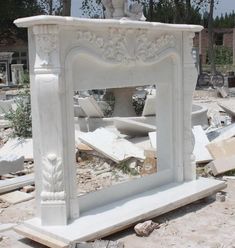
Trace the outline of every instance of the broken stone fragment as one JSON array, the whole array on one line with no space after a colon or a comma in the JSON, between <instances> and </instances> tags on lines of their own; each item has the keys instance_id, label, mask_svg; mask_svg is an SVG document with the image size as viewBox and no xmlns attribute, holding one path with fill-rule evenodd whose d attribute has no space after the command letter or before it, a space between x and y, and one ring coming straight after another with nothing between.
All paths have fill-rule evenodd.
<instances>
[{"instance_id":1,"label":"broken stone fragment","mask_svg":"<svg viewBox=\"0 0 235 248\"><path fill-rule=\"evenodd\" d=\"M223 202L224 202L226 198L225 199L225 194L222 192L218 192L216 195L216 201Z\"/></svg>"},{"instance_id":2,"label":"broken stone fragment","mask_svg":"<svg viewBox=\"0 0 235 248\"><path fill-rule=\"evenodd\" d=\"M78 248L124 248L124 246L123 242L116 241L102 240L96 240L93 242L87 242L77 243L76 246Z\"/></svg>"},{"instance_id":3,"label":"broken stone fragment","mask_svg":"<svg viewBox=\"0 0 235 248\"><path fill-rule=\"evenodd\" d=\"M30 193L34 191L35 189L35 187L31 185L27 185L23 187L21 191L26 193Z\"/></svg>"},{"instance_id":4,"label":"broken stone fragment","mask_svg":"<svg viewBox=\"0 0 235 248\"><path fill-rule=\"evenodd\" d=\"M146 221L142 223L138 223L134 228L135 231L138 236L145 236L145 237L150 235L150 232L151 234L153 230L159 227L159 224L157 223L155 223L151 220L147 221Z\"/></svg>"}]
</instances>

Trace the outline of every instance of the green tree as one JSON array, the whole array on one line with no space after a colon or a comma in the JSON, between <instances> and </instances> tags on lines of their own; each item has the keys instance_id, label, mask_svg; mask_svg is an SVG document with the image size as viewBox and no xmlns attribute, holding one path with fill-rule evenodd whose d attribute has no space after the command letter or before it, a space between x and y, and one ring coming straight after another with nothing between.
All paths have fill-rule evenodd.
<instances>
[{"instance_id":1,"label":"green tree","mask_svg":"<svg viewBox=\"0 0 235 248\"><path fill-rule=\"evenodd\" d=\"M45 13L45 14L50 15L61 15L62 11L62 0L39 0L39 3L40 5L43 9Z\"/></svg>"},{"instance_id":2,"label":"green tree","mask_svg":"<svg viewBox=\"0 0 235 248\"><path fill-rule=\"evenodd\" d=\"M18 93L18 97L15 100L15 107L11 109L7 114L6 112L6 119L10 121L11 125L11 127L13 130L13 136L16 137L27 138L32 137L32 126L31 105L30 99L29 80L29 76L25 74L24 76L23 87Z\"/></svg>"},{"instance_id":3,"label":"green tree","mask_svg":"<svg viewBox=\"0 0 235 248\"><path fill-rule=\"evenodd\" d=\"M63 0L63 8L62 15L65 16L70 16L71 10L71 0Z\"/></svg>"},{"instance_id":4,"label":"green tree","mask_svg":"<svg viewBox=\"0 0 235 248\"><path fill-rule=\"evenodd\" d=\"M57 15L70 16L71 8L71 0L38 0L39 2L39 3L44 10L46 14L51 15Z\"/></svg>"},{"instance_id":5,"label":"green tree","mask_svg":"<svg viewBox=\"0 0 235 248\"><path fill-rule=\"evenodd\" d=\"M200 12L200 9L197 5L196 7L191 4L191 0L130 0L130 2L138 2L144 5L144 13L148 21L157 21L169 23L191 23L200 24L202 19ZM101 10L101 0L82 0L82 9L85 15L92 17L97 15L102 16L102 11L97 11L99 6Z\"/></svg>"},{"instance_id":6,"label":"green tree","mask_svg":"<svg viewBox=\"0 0 235 248\"><path fill-rule=\"evenodd\" d=\"M6 1L0 1L0 31L1 39L5 38L9 39L13 39L13 37L17 37L25 40L27 39L27 35L26 30L16 28L16 27L13 23L14 20L21 17L25 17L34 15L43 14L44 12L43 8L37 0L10 0Z\"/></svg>"}]
</instances>

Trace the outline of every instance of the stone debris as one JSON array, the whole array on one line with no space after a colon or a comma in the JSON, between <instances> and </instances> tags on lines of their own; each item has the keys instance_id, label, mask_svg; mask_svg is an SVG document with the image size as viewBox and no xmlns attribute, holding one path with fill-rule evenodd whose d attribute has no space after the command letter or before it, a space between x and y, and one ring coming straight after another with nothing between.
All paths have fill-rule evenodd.
<instances>
[{"instance_id":1,"label":"stone debris","mask_svg":"<svg viewBox=\"0 0 235 248\"><path fill-rule=\"evenodd\" d=\"M224 193L223 192L219 192L217 193L216 194L216 201L220 202L224 202L226 199L226 197Z\"/></svg>"},{"instance_id":2,"label":"stone debris","mask_svg":"<svg viewBox=\"0 0 235 248\"><path fill-rule=\"evenodd\" d=\"M0 129L7 128L11 127L11 122L7 120L3 119L0 119Z\"/></svg>"},{"instance_id":3,"label":"stone debris","mask_svg":"<svg viewBox=\"0 0 235 248\"><path fill-rule=\"evenodd\" d=\"M214 176L216 176L225 173L229 171L231 171L235 169L235 155L227 157L216 159L210 162L207 166L211 171Z\"/></svg>"},{"instance_id":4,"label":"stone debris","mask_svg":"<svg viewBox=\"0 0 235 248\"><path fill-rule=\"evenodd\" d=\"M0 157L6 156L9 155L9 151L11 151L12 154L16 154L19 156L24 156L24 157L26 161L30 161L33 160L33 145L32 138L24 139L12 138L14 139L9 139L5 145L0 149Z\"/></svg>"},{"instance_id":5,"label":"stone debris","mask_svg":"<svg viewBox=\"0 0 235 248\"><path fill-rule=\"evenodd\" d=\"M148 136L143 136L145 137L137 137L131 138L127 138L127 140L134 144L136 146L142 149L147 150L152 148L152 146L150 140Z\"/></svg>"},{"instance_id":6,"label":"stone debris","mask_svg":"<svg viewBox=\"0 0 235 248\"><path fill-rule=\"evenodd\" d=\"M101 240L96 240L93 242L88 242L78 243L76 244L76 248L124 248L124 243L119 241L115 241Z\"/></svg>"},{"instance_id":7,"label":"stone debris","mask_svg":"<svg viewBox=\"0 0 235 248\"><path fill-rule=\"evenodd\" d=\"M21 191L26 193L30 193L34 191L35 190L35 186L29 185L27 185L23 187Z\"/></svg>"},{"instance_id":8,"label":"stone debris","mask_svg":"<svg viewBox=\"0 0 235 248\"><path fill-rule=\"evenodd\" d=\"M139 165L140 164L136 163L136 168L132 170L128 166L129 160L121 164L117 164L110 160L109 159L91 155L89 154L86 159L81 161L77 163L77 175L78 187L79 195L82 195L86 193L95 191L123 182L127 181L131 179L140 177L139 172ZM135 164L134 160L130 159L131 168Z\"/></svg>"},{"instance_id":9,"label":"stone debris","mask_svg":"<svg viewBox=\"0 0 235 248\"><path fill-rule=\"evenodd\" d=\"M80 106L84 112L87 116L88 117L93 117L100 118L104 117L104 115L98 104L92 95L88 97L82 98L78 98L78 102Z\"/></svg>"},{"instance_id":10,"label":"stone debris","mask_svg":"<svg viewBox=\"0 0 235 248\"><path fill-rule=\"evenodd\" d=\"M2 156L0 156L0 175L4 175L5 174L19 172L17 171L22 171L24 168L24 156L9 153Z\"/></svg>"},{"instance_id":11,"label":"stone debris","mask_svg":"<svg viewBox=\"0 0 235 248\"><path fill-rule=\"evenodd\" d=\"M9 138L12 134L12 129L10 128L6 128L8 129L0 129L0 149L9 139Z\"/></svg>"},{"instance_id":12,"label":"stone debris","mask_svg":"<svg viewBox=\"0 0 235 248\"><path fill-rule=\"evenodd\" d=\"M225 158L235 155L235 138L228 138L230 139L222 140L217 142L213 142L207 145L207 148L213 157L214 159L218 159Z\"/></svg>"},{"instance_id":13,"label":"stone debris","mask_svg":"<svg viewBox=\"0 0 235 248\"><path fill-rule=\"evenodd\" d=\"M224 87L218 87L217 90L218 95L222 97L223 98L225 98L229 96L227 92Z\"/></svg>"},{"instance_id":14,"label":"stone debris","mask_svg":"<svg viewBox=\"0 0 235 248\"><path fill-rule=\"evenodd\" d=\"M145 159L144 154L144 150L140 148L137 147L126 139L120 138L116 134L109 131L104 128L98 128L100 129L96 129L94 132L82 133L80 134L79 139L86 144L107 157L117 163L119 163L132 157L134 157L143 160Z\"/></svg>"},{"instance_id":15,"label":"stone debris","mask_svg":"<svg viewBox=\"0 0 235 248\"><path fill-rule=\"evenodd\" d=\"M219 104L219 106L230 116L234 119L235 117L235 102L234 100L232 101L226 101L222 103L221 101Z\"/></svg>"},{"instance_id":16,"label":"stone debris","mask_svg":"<svg viewBox=\"0 0 235 248\"><path fill-rule=\"evenodd\" d=\"M159 224L157 223L155 223L151 220L149 220L142 223L138 223L137 225L135 225L134 229L137 235L142 237L146 237L150 235L155 228L156 230L159 226Z\"/></svg>"},{"instance_id":17,"label":"stone debris","mask_svg":"<svg viewBox=\"0 0 235 248\"><path fill-rule=\"evenodd\" d=\"M4 193L21 188L27 185L35 184L34 183L34 174L28 174L26 175L18 176L14 176L9 179L3 179L5 178L1 177L2 180L0 180L0 192L1 194Z\"/></svg>"},{"instance_id":18,"label":"stone debris","mask_svg":"<svg viewBox=\"0 0 235 248\"><path fill-rule=\"evenodd\" d=\"M4 119L6 112L7 114L10 110L11 108L12 110L12 105L14 105L14 100L12 99L10 100L0 100L0 119Z\"/></svg>"},{"instance_id":19,"label":"stone debris","mask_svg":"<svg viewBox=\"0 0 235 248\"><path fill-rule=\"evenodd\" d=\"M235 176L223 176L223 178L221 179L226 180L235 180Z\"/></svg>"},{"instance_id":20,"label":"stone debris","mask_svg":"<svg viewBox=\"0 0 235 248\"><path fill-rule=\"evenodd\" d=\"M143 109L142 116L149 116L156 115L156 93L152 95L148 94L146 98L145 104Z\"/></svg>"},{"instance_id":21,"label":"stone debris","mask_svg":"<svg viewBox=\"0 0 235 248\"><path fill-rule=\"evenodd\" d=\"M123 134L130 135L128 136L134 137L143 136L147 136L149 132L152 132L156 130L156 127L157 126L148 124L138 121L127 118L121 118L115 117L114 119L113 117L115 127Z\"/></svg>"},{"instance_id":22,"label":"stone debris","mask_svg":"<svg viewBox=\"0 0 235 248\"><path fill-rule=\"evenodd\" d=\"M192 130L194 135L195 140L195 144L193 152L194 156L195 154L195 159L197 163L202 163L209 162L213 159L211 155L206 147L209 143L209 141L203 129L202 130L202 126L194 126Z\"/></svg>"},{"instance_id":23,"label":"stone debris","mask_svg":"<svg viewBox=\"0 0 235 248\"><path fill-rule=\"evenodd\" d=\"M35 197L30 194L25 193L20 191L14 191L9 193L3 194L0 195L0 200L5 201L3 202L7 202L11 204L15 204L30 200L34 198Z\"/></svg>"},{"instance_id":24,"label":"stone debris","mask_svg":"<svg viewBox=\"0 0 235 248\"><path fill-rule=\"evenodd\" d=\"M230 125L220 129L218 129L211 133L209 133L206 135L210 137L208 137L211 141L212 142L216 142L228 139L234 137L235 137L235 123L234 123ZM214 136L214 137L212 140L211 137L212 137Z\"/></svg>"},{"instance_id":25,"label":"stone debris","mask_svg":"<svg viewBox=\"0 0 235 248\"><path fill-rule=\"evenodd\" d=\"M154 150L145 150L145 155L146 159L144 161L143 165L140 170L140 172L141 176L148 175L152 174L157 172L157 164L156 151Z\"/></svg>"},{"instance_id":26,"label":"stone debris","mask_svg":"<svg viewBox=\"0 0 235 248\"><path fill-rule=\"evenodd\" d=\"M0 201L0 208L3 209L8 208L10 205L11 204L7 202L2 200L1 198Z\"/></svg>"},{"instance_id":27,"label":"stone debris","mask_svg":"<svg viewBox=\"0 0 235 248\"><path fill-rule=\"evenodd\" d=\"M157 137L156 132L149 132L148 134L151 144L153 148L157 149Z\"/></svg>"}]
</instances>

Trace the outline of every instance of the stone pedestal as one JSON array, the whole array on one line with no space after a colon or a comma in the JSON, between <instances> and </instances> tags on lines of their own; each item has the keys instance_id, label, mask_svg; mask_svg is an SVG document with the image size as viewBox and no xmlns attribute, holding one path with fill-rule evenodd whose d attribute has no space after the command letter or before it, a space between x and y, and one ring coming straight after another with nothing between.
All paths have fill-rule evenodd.
<instances>
[{"instance_id":1,"label":"stone pedestal","mask_svg":"<svg viewBox=\"0 0 235 248\"><path fill-rule=\"evenodd\" d=\"M11 67L12 80L12 84L16 85L18 84L22 84L23 82L23 76L24 72L23 68L23 64L12 64Z\"/></svg>"},{"instance_id":2,"label":"stone pedestal","mask_svg":"<svg viewBox=\"0 0 235 248\"><path fill-rule=\"evenodd\" d=\"M131 117L136 116L136 114L134 110L132 99L132 97L134 93L136 88L134 87L129 87L125 88L116 88L112 89L113 94L115 98L115 102L113 114L112 116L117 117Z\"/></svg>"},{"instance_id":3,"label":"stone pedestal","mask_svg":"<svg viewBox=\"0 0 235 248\"><path fill-rule=\"evenodd\" d=\"M1 74L0 83L2 83L8 85L10 84L10 66L12 59L13 52L0 52L0 76Z\"/></svg>"}]
</instances>

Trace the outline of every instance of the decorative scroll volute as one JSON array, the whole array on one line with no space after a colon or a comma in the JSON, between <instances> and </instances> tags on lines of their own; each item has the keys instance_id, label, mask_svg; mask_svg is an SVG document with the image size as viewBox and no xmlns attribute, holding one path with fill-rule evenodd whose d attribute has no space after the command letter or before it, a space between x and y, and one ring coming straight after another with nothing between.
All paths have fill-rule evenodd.
<instances>
[{"instance_id":1,"label":"decorative scroll volute","mask_svg":"<svg viewBox=\"0 0 235 248\"><path fill-rule=\"evenodd\" d=\"M118 63L126 63L139 61L146 62L151 62L157 59L163 51L176 46L176 40L173 34L163 34L160 36L153 38L149 36L147 31L143 29L139 30L123 30L116 28L110 28L108 31L107 36L103 37L99 36L95 32L80 30L77 33L77 40L80 47L91 49L95 49L95 52L98 52L103 58L109 62Z\"/></svg>"},{"instance_id":2,"label":"decorative scroll volute","mask_svg":"<svg viewBox=\"0 0 235 248\"><path fill-rule=\"evenodd\" d=\"M59 158L54 154L50 154L45 158L43 158L43 170L42 172L43 186L41 195L42 201L61 201L65 200L65 194L63 182L63 170L61 158Z\"/></svg>"},{"instance_id":3,"label":"decorative scroll volute","mask_svg":"<svg viewBox=\"0 0 235 248\"><path fill-rule=\"evenodd\" d=\"M35 36L36 48L36 59L35 66L36 68L40 67L45 68L53 66L55 66L57 62L56 59L57 57L53 59L53 53L58 54L59 46L59 40L58 36L59 30L57 25L39 25L33 27L33 32Z\"/></svg>"},{"instance_id":4,"label":"decorative scroll volute","mask_svg":"<svg viewBox=\"0 0 235 248\"><path fill-rule=\"evenodd\" d=\"M191 63L195 64L197 61L196 53L193 49L193 40L195 36L195 33L193 32L189 32L191 33L184 33L185 37L186 36L184 40L184 59L185 63L187 63L191 64Z\"/></svg>"}]
</instances>

